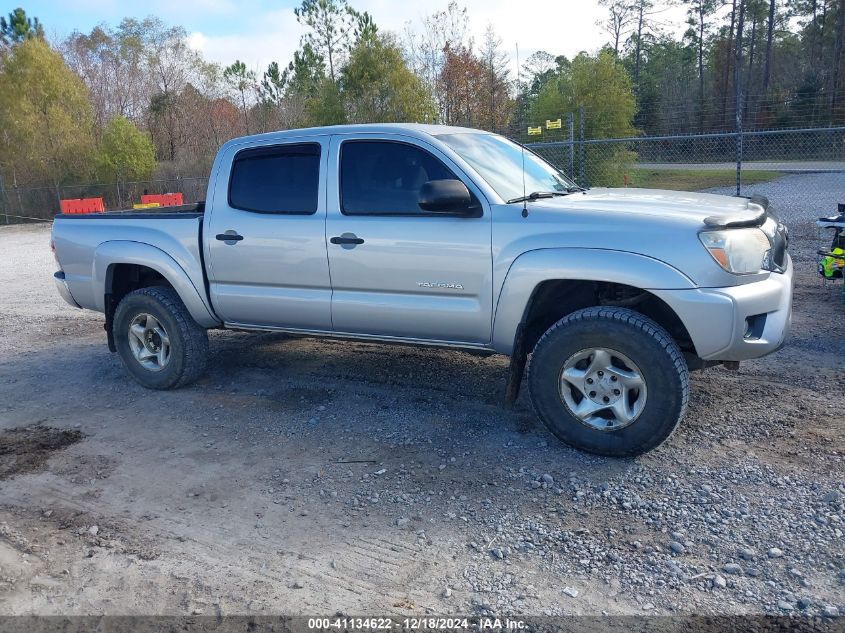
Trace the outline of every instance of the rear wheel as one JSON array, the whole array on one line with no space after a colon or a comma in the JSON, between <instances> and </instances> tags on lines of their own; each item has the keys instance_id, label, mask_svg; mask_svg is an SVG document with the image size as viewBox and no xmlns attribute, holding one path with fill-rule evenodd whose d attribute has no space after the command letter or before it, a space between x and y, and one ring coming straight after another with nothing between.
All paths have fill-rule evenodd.
<instances>
[{"instance_id":1,"label":"rear wheel","mask_svg":"<svg viewBox=\"0 0 845 633\"><path fill-rule=\"evenodd\" d=\"M184 386L196 380L205 370L208 351L207 331L195 322L175 291L167 287L148 287L131 292L122 299L116 310L113 322L115 343L124 366L133 378L145 387L153 389L169 389Z\"/></svg>"},{"instance_id":2,"label":"rear wheel","mask_svg":"<svg viewBox=\"0 0 845 633\"><path fill-rule=\"evenodd\" d=\"M669 437L685 414L688 397L688 369L680 349L667 332L652 320L630 309L610 307L594 307L577 311L560 320L540 338L531 357L528 372L530 395L537 414L553 434L573 447L592 453L611 456L633 456L655 448Z\"/></svg>"}]
</instances>

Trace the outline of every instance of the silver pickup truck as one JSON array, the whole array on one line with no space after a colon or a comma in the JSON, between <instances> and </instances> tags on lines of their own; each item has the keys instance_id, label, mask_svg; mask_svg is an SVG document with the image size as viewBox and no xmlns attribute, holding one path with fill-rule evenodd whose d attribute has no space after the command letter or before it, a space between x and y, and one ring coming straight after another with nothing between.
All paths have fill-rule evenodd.
<instances>
[{"instance_id":1,"label":"silver pickup truck","mask_svg":"<svg viewBox=\"0 0 845 633\"><path fill-rule=\"evenodd\" d=\"M119 354L128 373L146 388L167 389L189 384L203 374L208 351L207 329L271 330L298 334L453 347L511 356L504 402L515 401L525 372L536 414L559 439L580 449L602 455L629 456L650 450L668 438L684 415L689 395L689 370L722 363L729 366L776 351L785 339L791 319L792 271L785 228L769 213L767 200L639 189L582 189L537 155L499 135L464 128L401 124L344 126L286 131L235 139L222 146L213 165L204 204L174 209L57 216L51 239L60 270L54 276L60 294L72 305L103 312L109 348Z\"/></svg>"}]
</instances>

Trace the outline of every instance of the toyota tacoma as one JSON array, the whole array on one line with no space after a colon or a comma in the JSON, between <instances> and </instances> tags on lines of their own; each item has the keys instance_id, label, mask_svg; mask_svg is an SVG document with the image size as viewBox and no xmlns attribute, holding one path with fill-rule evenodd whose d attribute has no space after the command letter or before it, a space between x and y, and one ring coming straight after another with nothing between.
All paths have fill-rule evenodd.
<instances>
[{"instance_id":1,"label":"toyota tacoma","mask_svg":"<svg viewBox=\"0 0 845 633\"><path fill-rule=\"evenodd\" d=\"M202 376L208 356L208 329L260 330L457 348L510 356L504 402L514 403L524 376L537 417L561 440L582 450L603 455L632 456L652 449L669 437L684 415L689 395L689 370L761 357L782 346L791 320L792 272L786 228L771 214L767 199L641 189L581 188L535 153L499 135L463 128L407 124L374 124L283 131L231 140L222 146L212 166L205 202L177 208L56 216L51 238L59 269L54 276L60 294L70 305L103 312L109 349L118 353L128 373L145 388L168 389L186 385Z\"/></svg>"}]
</instances>

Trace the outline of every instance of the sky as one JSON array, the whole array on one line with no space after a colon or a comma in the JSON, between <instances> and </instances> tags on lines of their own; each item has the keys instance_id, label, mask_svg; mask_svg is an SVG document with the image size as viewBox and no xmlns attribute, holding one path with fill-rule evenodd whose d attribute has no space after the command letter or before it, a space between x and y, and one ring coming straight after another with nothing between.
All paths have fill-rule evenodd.
<instances>
[{"instance_id":1,"label":"sky","mask_svg":"<svg viewBox=\"0 0 845 633\"><path fill-rule=\"evenodd\" d=\"M238 58L260 74L272 60L286 66L298 46L303 30L297 23L293 8L301 3L291 0L147 0L140 2L113 0L19 0L15 5L7 4L1 13L6 14L15 6L23 6L29 15L39 17L51 41L61 39L75 30L86 32L99 23L116 24L124 17L142 18L152 14L168 24L184 26L189 35L189 44L203 53L206 59L228 65ZM594 0L459 0L459 5L467 7L470 19L469 31L479 45L489 24L501 38L515 73L517 45L521 62L538 49L571 57L583 50L595 52L610 38L595 22L605 17L606 11ZM350 4L360 11L369 11L380 29L401 33L407 23L418 26L425 16L446 8L449 0L350 0ZM661 13L661 20L672 25L670 31L683 32L684 10L676 6Z\"/></svg>"}]
</instances>

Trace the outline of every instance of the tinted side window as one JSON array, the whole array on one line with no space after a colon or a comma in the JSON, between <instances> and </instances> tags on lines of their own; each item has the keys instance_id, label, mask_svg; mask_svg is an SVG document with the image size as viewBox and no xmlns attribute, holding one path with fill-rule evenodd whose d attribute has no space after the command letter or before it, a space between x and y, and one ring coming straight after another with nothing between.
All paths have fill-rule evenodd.
<instances>
[{"instance_id":1,"label":"tinted side window","mask_svg":"<svg viewBox=\"0 0 845 633\"><path fill-rule=\"evenodd\" d=\"M314 214L318 205L320 150L319 144L300 144L243 150L235 156L230 177L229 194L229 205L234 208L261 213L298 214Z\"/></svg>"},{"instance_id":2,"label":"tinted side window","mask_svg":"<svg viewBox=\"0 0 845 633\"><path fill-rule=\"evenodd\" d=\"M386 215L427 214L418 207L419 190L425 182L433 180L456 179L455 175L438 159L420 148L400 143L380 141L347 141L342 145L340 175L341 207L344 214L381 214Z\"/></svg>"}]
</instances>

